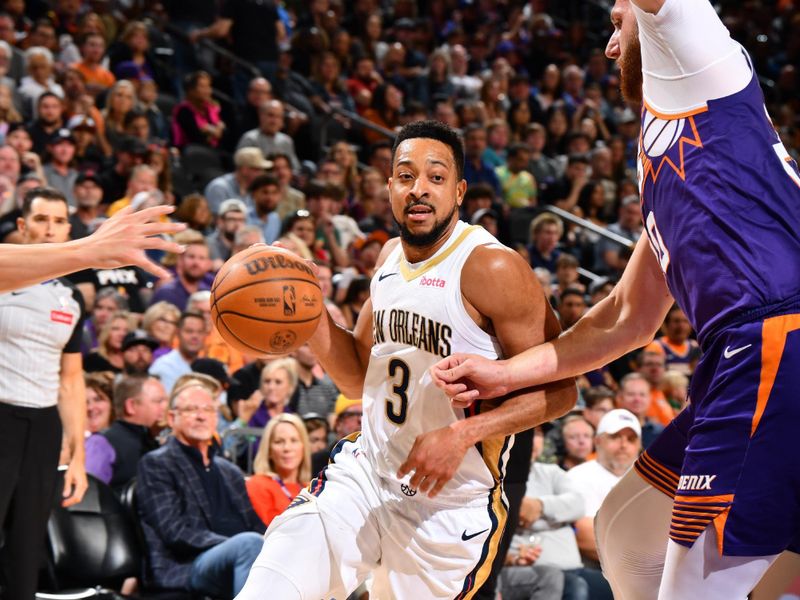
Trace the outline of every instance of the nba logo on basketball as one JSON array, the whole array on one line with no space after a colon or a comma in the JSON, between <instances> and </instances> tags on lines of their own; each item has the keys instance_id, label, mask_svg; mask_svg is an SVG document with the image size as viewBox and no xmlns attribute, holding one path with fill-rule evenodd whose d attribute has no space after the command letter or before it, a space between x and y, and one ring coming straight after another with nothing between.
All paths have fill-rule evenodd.
<instances>
[{"instance_id":1,"label":"nba logo on basketball","mask_svg":"<svg viewBox=\"0 0 800 600\"><path fill-rule=\"evenodd\" d=\"M296 295L294 286L290 285L285 285L283 288L283 308L284 316L294 316L296 312Z\"/></svg>"}]
</instances>

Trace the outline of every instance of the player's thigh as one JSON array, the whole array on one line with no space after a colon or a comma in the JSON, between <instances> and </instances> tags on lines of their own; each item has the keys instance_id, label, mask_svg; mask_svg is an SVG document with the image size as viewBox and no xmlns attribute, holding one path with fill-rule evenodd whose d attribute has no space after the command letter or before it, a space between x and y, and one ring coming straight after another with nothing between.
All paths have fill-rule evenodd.
<instances>
[{"instance_id":1,"label":"player's thigh","mask_svg":"<svg viewBox=\"0 0 800 600\"><path fill-rule=\"evenodd\" d=\"M798 577L800 573L800 554L790 551L784 551L770 567L753 590L750 596L751 600L778 600Z\"/></svg>"},{"instance_id":2,"label":"player's thigh","mask_svg":"<svg viewBox=\"0 0 800 600\"><path fill-rule=\"evenodd\" d=\"M719 542L714 525L709 525L689 548L669 540L663 576L659 593L658 600L672 600L678 598L701 598L705 600L733 600L744 599L757 583L775 560L778 555L764 556L728 556L718 553Z\"/></svg>"},{"instance_id":3,"label":"player's thigh","mask_svg":"<svg viewBox=\"0 0 800 600\"><path fill-rule=\"evenodd\" d=\"M368 474L353 455L354 447L345 447L335 456L335 462L327 466L306 490L302 491L284 512L272 522L265 536L263 549L254 564L254 569L264 567L282 574L304 592L303 598L315 598L347 595L358 586L377 565L381 555L380 533L374 511L379 502Z\"/></svg>"},{"instance_id":4,"label":"player's thigh","mask_svg":"<svg viewBox=\"0 0 800 600\"><path fill-rule=\"evenodd\" d=\"M623 600L652 600L656 599L664 563L672 509L672 499L643 479L636 470L631 469L608 494L595 518L595 531L598 552L603 572L614 593L614 597Z\"/></svg>"},{"instance_id":5,"label":"player's thigh","mask_svg":"<svg viewBox=\"0 0 800 600\"><path fill-rule=\"evenodd\" d=\"M796 492L800 487L800 457L796 451L797 424L800 420L800 404L797 400L797 391L800 387L800 315L785 315L725 330L709 347L693 377L692 386L693 419L674 505L670 536L676 543L689 547L707 525L713 523L718 533L718 552L730 556L766 556L779 554L791 544L800 526L800 501Z\"/></svg>"},{"instance_id":6,"label":"player's thigh","mask_svg":"<svg viewBox=\"0 0 800 600\"><path fill-rule=\"evenodd\" d=\"M448 598L469 598L487 579L505 527L506 511L501 492L497 488L484 506L461 508L443 508L412 501L404 502L399 499L387 504L383 513L392 526L383 531L381 567L375 575L374 589L377 598L392 598L398 600L410 600Z\"/></svg>"}]
</instances>

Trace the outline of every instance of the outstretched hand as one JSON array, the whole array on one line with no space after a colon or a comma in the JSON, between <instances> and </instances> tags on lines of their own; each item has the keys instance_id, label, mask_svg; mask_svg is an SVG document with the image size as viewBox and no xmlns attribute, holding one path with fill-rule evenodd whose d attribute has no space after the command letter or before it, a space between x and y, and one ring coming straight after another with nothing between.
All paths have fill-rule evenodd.
<instances>
[{"instance_id":1,"label":"outstretched hand","mask_svg":"<svg viewBox=\"0 0 800 600\"><path fill-rule=\"evenodd\" d=\"M144 251L153 249L182 254L183 249L181 245L158 236L174 234L185 229L186 225L182 223L160 222L161 217L174 211L174 207L162 205L148 208L135 212L130 206L123 209L102 223L96 231L82 241L88 252L95 257L97 266L103 268L114 268L130 265L138 266L159 278L171 276L168 272L148 259Z\"/></svg>"},{"instance_id":2,"label":"outstretched hand","mask_svg":"<svg viewBox=\"0 0 800 600\"><path fill-rule=\"evenodd\" d=\"M488 399L506 395L509 391L503 379L503 361L492 360L476 355L456 353L438 362L430 370L433 381L450 398L454 407L461 408L466 408L479 398Z\"/></svg>"}]
</instances>

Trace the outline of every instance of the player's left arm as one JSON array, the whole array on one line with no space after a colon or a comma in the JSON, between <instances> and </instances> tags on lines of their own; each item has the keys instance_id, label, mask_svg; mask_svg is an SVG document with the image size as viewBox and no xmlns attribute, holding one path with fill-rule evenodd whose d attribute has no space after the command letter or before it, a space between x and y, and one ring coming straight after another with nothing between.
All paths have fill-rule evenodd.
<instances>
[{"instance_id":1,"label":"player's left arm","mask_svg":"<svg viewBox=\"0 0 800 600\"><path fill-rule=\"evenodd\" d=\"M70 461L65 476L62 505L66 507L80 502L88 486L85 464L84 433L86 428L86 399L82 363L82 355L78 352L62 353L58 407L60 416L64 431L65 440L70 452Z\"/></svg>"},{"instance_id":2,"label":"player's left arm","mask_svg":"<svg viewBox=\"0 0 800 600\"><path fill-rule=\"evenodd\" d=\"M540 285L529 266L518 254L505 248L479 247L474 250L462 273L462 293L467 309L485 330L491 330L498 340L504 357L510 357L558 336L561 329ZM484 439L507 436L559 417L574 406L578 394L572 377L534 388L525 388L508 397L496 408L456 422L451 425L418 436L407 459L398 472L399 478L414 470L410 485L434 497L438 493L459 467L469 447Z\"/></svg>"}]
</instances>

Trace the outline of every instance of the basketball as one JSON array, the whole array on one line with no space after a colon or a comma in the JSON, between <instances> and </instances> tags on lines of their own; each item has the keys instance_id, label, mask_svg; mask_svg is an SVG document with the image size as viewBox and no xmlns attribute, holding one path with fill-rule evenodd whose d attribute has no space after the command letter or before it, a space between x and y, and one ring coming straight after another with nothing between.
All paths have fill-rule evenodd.
<instances>
[{"instance_id":1,"label":"basketball","mask_svg":"<svg viewBox=\"0 0 800 600\"><path fill-rule=\"evenodd\" d=\"M260 246L242 251L230 258L218 272L211 290L211 314L214 325L224 340L237 350L254 357L265 357L289 353L305 343L316 330L324 305L323 298L319 283L312 269L305 261L289 251L278 247Z\"/></svg>"}]
</instances>

